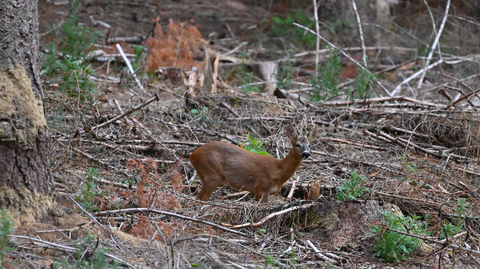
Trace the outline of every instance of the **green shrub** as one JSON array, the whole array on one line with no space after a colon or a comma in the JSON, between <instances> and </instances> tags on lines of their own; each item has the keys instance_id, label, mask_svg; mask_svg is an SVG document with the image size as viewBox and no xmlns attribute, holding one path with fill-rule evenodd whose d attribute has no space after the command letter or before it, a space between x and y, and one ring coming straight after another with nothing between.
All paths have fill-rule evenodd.
<instances>
[{"instance_id":1,"label":"green shrub","mask_svg":"<svg viewBox=\"0 0 480 269\"><path fill-rule=\"evenodd\" d=\"M353 96L352 94L353 99L368 99L374 96L369 92L370 88L374 89L376 86L376 78L373 74L368 72L365 69L357 67L358 74L356 78L355 76L354 83L354 91ZM347 90L346 93L349 94L350 90ZM368 66L364 68L368 69Z\"/></svg>"},{"instance_id":2,"label":"green shrub","mask_svg":"<svg viewBox=\"0 0 480 269\"><path fill-rule=\"evenodd\" d=\"M49 77L51 82L57 82L61 90L71 97L78 97L82 101L90 99L90 95L94 90L95 83L89 77L95 73L86 59L88 53L93 45L100 37L101 33L79 23L81 17L77 15L78 0L72 1L70 13L66 20L59 28L60 41L58 44L52 41L48 45L49 54L41 53L42 63L42 71Z\"/></svg>"},{"instance_id":3,"label":"green shrub","mask_svg":"<svg viewBox=\"0 0 480 269\"><path fill-rule=\"evenodd\" d=\"M377 245L373 247L375 257L379 257L381 261L390 262L401 262L420 246L422 242L420 239L413 237L397 233L389 230L385 232L379 224L372 227L372 231L378 235ZM406 226L408 227L408 231L417 235L426 235L427 222L423 223L419 221L419 217L414 216L413 219L406 217L397 215L392 212L381 213L384 217L384 221L387 226L398 231L407 232Z\"/></svg>"},{"instance_id":4,"label":"green shrub","mask_svg":"<svg viewBox=\"0 0 480 269\"><path fill-rule=\"evenodd\" d=\"M339 54L335 52L329 59L329 62L324 66L319 65L318 70L318 76L311 79L310 82L313 85L311 101L322 101L339 93L337 87L340 81L342 68Z\"/></svg>"}]
</instances>

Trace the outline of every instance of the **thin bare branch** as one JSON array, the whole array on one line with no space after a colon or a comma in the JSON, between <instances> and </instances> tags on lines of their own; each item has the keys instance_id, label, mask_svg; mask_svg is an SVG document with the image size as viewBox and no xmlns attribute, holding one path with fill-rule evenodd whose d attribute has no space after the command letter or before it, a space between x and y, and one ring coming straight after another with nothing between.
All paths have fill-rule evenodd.
<instances>
[{"instance_id":1,"label":"thin bare branch","mask_svg":"<svg viewBox=\"0 0 480 269\"><path fill-rule=\"evenodd\" d=\"M428 69L426 68L428 67L436 47L442 34L446 21L448 17L448 13L450 6L451 0L448 0L447 3L444 16L438 32L436 37L432 45L432 47L430 51L424 66L424 69L422 70L422 74L418 82L417 89L418 90L421 88L424 78ZM440 59L439 62L443 61L444 60Z\"/></svg>"}]
</instances>

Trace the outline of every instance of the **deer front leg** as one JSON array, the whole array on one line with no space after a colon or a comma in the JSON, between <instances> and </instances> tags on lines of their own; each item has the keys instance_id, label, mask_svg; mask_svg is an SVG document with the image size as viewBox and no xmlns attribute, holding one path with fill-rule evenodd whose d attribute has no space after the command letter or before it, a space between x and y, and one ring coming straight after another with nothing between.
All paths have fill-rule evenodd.
<instances>
[{"instance_id":1,"label":"deer front leg","mask_svg":"<svg viewBox=\"0 0 480 269\"><path fill-rule=\"evenodd\" d=\"M261 175L256 179L255 183L254 188L255 199L263 203L267 203L268 201L268 196L270 192L270 188L272 184L271 180L269 180L268 176L262 175Z\"/></svg>"},{"instance_id":2,"label":"deer front leg","mask_svg":"<svg viewBox=\"0 0 480 269\"><path fill-rule=\"evenodd\" d=\"M255 198L256 200L261 202L262 203L268 203L268 195L269 195L268 191L264 191L266 192L259 192L255 193Z\"/></svg>"}]
</instances>

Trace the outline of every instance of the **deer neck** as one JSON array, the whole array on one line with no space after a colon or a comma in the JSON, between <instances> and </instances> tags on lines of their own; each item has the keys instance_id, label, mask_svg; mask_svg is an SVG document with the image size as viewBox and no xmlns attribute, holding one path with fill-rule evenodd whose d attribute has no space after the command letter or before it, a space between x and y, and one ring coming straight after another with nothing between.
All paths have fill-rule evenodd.
<instances>
[{"instance_id":1,"label":"deer neck","mask_svg":"<svg viewBox=\"0 0 480 269\"><path fill-rule=\"evenodd\" d=\"M302 162L302 158L300 154L296 151L294 147L292 147L289 153L284 159L280 161L281 165L281 174L280 179L278 183L279 186L282 186L295 172L299 166Z\"/></svg>"}]
</instances>

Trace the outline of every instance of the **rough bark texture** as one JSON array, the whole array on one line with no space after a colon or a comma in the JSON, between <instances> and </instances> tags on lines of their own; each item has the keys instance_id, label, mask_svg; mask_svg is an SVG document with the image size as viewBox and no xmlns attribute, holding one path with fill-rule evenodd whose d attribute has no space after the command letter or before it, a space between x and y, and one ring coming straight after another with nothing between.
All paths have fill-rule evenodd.
<instances>
[{"instance_id":1,"label":"rough bark texture","mask_svg":"<svg viewBox=\"0 0 480 269\"><path fill-rule=\"evenodd\" d=\"M33 192L34 196L38 197L51 192L51 175L49 169L49 140L43 107L43 93L39 78L37 62L38 58L38 16L36 0L0 0L0 7L0 160L0 208L20 208L28 206L27 197L32 197L32 193L26 194L25 192ZM12 194L11 190L15 191L19 195ZM40 200L35 198L29 202Z\"/></svg>"}]
</instances>

